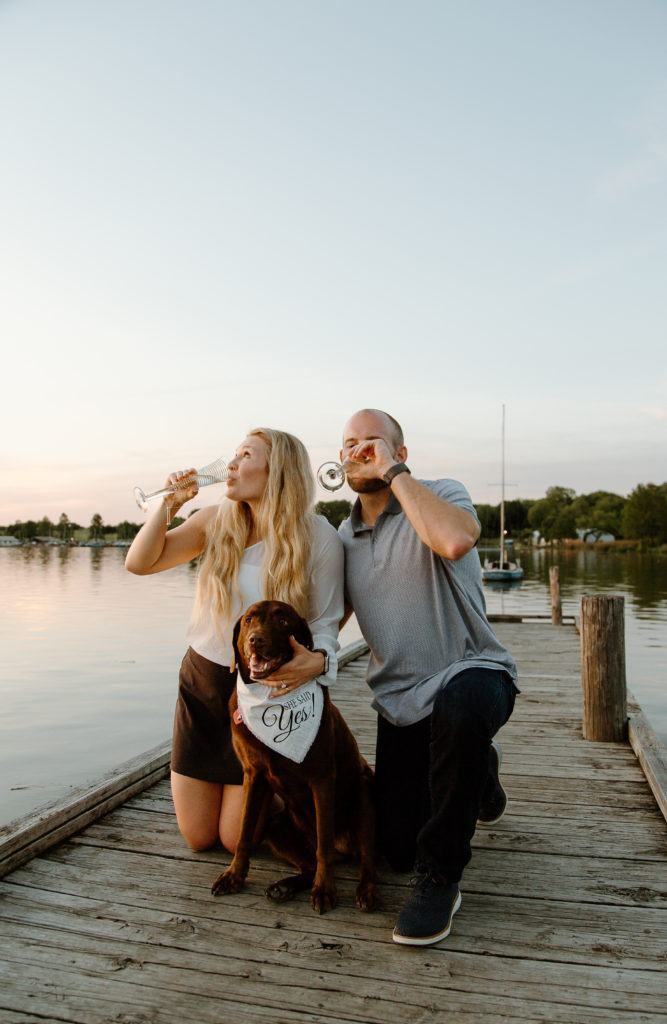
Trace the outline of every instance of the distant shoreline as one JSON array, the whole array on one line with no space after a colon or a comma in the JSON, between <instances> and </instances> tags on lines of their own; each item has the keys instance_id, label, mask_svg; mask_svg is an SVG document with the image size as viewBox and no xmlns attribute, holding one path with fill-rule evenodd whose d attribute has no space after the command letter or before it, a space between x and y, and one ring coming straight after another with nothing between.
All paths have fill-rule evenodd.
<instances>
[{"instance_id":1,"label":"distant shoreline","mask_svg":"<svg viewBox=\"0 0 667 1024\"><path fill-rule=\"evenodd\" d=\"M667 554L667 545L649 548L645 548L640 540L624 539L612 541L586 541L578 539L567 539L553 542L543 542L537 545L528 542L516 541L512 543L515 551L535 550L556 551L564 549L594 550L598 552L612 551L617 552L630 552L658 554ZM53 547L69 549L82 547L101 548L109 547L128 548L132 541L116 539L113 535L107 540L79 540L63 541L58 538L35 538L23 540L6 535L0 535L0 550L5 549L10 550L18 547L39 548ZM497 550L500 545L496 537L482 537L478 544L478 550ZM6 542L5 537L11 537L11 542Z\"/></svg>"},{"instance_id":2,"label":"distant shoreline","mask_svg":"<svg viewBox=\"0 0 667 1024\"><path fill-rule=\"evenodd\" d=\"M642 547L642 541L635 539L623 539L612 541L586 541L578 539L567 539L558 541L535 544L528 542L514 541L513 546L515 550L558 550L563 548L621 552L628 551L637 551L641 553L667 553L665 545L647 549ZM478 544L478 549L498 549L499 543L497 538L486 538L482 537Z\"/></svg>"}]
</instances>

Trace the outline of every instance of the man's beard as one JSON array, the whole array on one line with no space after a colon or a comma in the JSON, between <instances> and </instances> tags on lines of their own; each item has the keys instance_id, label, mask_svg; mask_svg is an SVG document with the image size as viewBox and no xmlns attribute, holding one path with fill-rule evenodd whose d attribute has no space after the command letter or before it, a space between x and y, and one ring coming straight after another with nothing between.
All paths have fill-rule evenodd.
<instances>
[{"instance_id":1,"label":"man's beard","mask_svg":"<svg viewBox=\"0 0 667 1024\"><path fill-rule=\"evenodd\" d=\"M375 493L390 486L380 477L372 478L360 478L354 479L348 476L347 481L348 486L356 493Z\"/></svg>"}]
</instances>

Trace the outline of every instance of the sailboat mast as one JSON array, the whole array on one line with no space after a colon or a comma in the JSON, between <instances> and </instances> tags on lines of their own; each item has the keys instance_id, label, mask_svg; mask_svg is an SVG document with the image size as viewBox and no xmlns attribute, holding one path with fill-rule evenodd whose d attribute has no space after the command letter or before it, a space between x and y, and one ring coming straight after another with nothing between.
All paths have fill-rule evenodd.
<instances>
[{"instance_id":1,"label":"sailboat mast","mask_svg":"<svg viewBox=\"0 0 667 1024\"><path fill-rule=\"evenodd\" d=\"M504 504L505 482L505 403L502 407L501 457L501 493L500 516L500 568L502 569L504 565L504 536L505 532L504 523Z\"/></svg>"}]
</instances>

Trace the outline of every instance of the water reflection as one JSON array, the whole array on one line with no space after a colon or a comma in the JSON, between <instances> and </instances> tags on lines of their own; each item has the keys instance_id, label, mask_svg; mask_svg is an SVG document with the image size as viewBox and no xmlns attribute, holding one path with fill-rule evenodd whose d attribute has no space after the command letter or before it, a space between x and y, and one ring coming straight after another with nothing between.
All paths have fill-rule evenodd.
<instances>
[{"instance_id":1,"label":"water reflection","mask_svg":"<svg viewBox=\"0 0 667 1024\"><path fill-rule=\"evenodd\" d=\"M101 569L103 562L106 549L99 547L92 547L89 549L90 553L90 563L92 570L97 572Z\"/></svg>"},{"instance_id":2,"label":"water reflection","mask_svg":"<svg viewBox=\"0 0 667 1024\"><path fill-rule=\"evenodd\" d=\"M68 576L72 564L71 555L72 549L66 545L55 549L60 578L64 581Z\"/></svg>"},{"instance_id":3,"label":"water reflection","mask_svg":"<svg viewBox=\"0 0 667 1024\"><path fill-rule=\"evenodd\" d=\"M490 580L484 583L484 587L485 591L489 590L504 593L510 591L517 591L522 586L523 580L521 579L514 580Z\"/></svg>"},{"instance_id":4,"label":"water reflection","mask_svg":"<svg viewBox=\"0 0 667 1024\"><path fill-rule=\"evenodd\" d=\"M582 548L534 549L521 552L521 561L528 583L540 583L549 593L549 568L558 564L562 597L575 600L587 592L623 593L629 596L637 610L660 610L660 606L667 600L667 559L664 555L633 552L605 552ZM533 588L528 586L528 593L533 593Z\"/></svg>"},{"instance_id":5,"label":"water reflection","mask_svg":"<svg viewBox=\"0 0 667 1024\"><path fill-rule=\"evenodd\" d=\"M658 556L641 555L634 559L630 560L628 566L628 585L632 591L639 608L647 610L656 608L667 596L667 560Z\"/></svg>"}]
</instances>

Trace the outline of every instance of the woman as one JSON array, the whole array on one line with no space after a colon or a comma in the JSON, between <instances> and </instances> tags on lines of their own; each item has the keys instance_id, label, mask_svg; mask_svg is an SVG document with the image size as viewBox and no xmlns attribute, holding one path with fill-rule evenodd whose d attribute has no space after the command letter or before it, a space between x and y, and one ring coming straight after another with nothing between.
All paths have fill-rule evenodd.
<instances>
[{"instance_id":1,"label":"woman","mask_svg":"<svg viewBox=\"0 0 667 1024\"><path fill-rule=\"evenodd\" d=\"M243 772L232 748L227 705L236 681L233 671L232 627L244 608L261 599L277 599L292 604L309 623L314 639L313 652L292 640L294 657L265 682L283 695L318 676L326 686L335 680L338 625L343 613L343 549L337 533L323 517L313 514L314 480L306 450L300 440L284 432L263 428L251 431L230 461L226 498L219 505L198 510L179 526L167 532L167 525L181 506L197 494L197 485L185 486L166 496L133 541L126 558L126 569L138 575L158 573L202 555L195 606L188 633L189 648L181 666L171 765L172 792L179 829L192 849L204 850L220 842L234 853L240 828ZM167 486L186 480L195 470L171 474Z\"/></svg>"}]
</instances>

